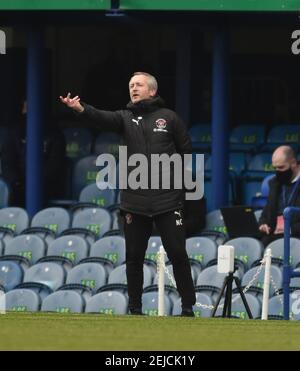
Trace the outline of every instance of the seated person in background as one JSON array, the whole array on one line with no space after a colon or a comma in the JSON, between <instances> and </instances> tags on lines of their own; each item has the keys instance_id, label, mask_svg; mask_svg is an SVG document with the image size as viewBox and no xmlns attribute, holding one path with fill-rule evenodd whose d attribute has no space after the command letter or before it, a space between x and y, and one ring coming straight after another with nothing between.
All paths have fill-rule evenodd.
<instances>
[{"instance_id":1,"label":"seated person in background","mask_svg":"<svg viewBox=\"0 0 300 371\"><path fill-rule=\"evenodd\" d=\"M300 207L300 166L297 160L297 156L294 150L288 146L279 146L274 152L272 158L272 164L276 172L276 176L269 181L269 196L259 221L259 229L262 233L262 241L265 247L270 243L275 240L283 237L284 227L283 210L289 206ZM300 214L294 214L291 221L291 235L295 237L300 237Z\"/></svg>"},{"instance_id":2,"label":"seated person in background","mask_svg":"<svg viewBox=\"0 0 300 371\"><path fill-rule=\"evenodd\" d=\"M25 187L26 183L25 179L26 171L26 118L27 110L25 101L22 108L22 116L17 124L10 127L7 140L2 147L2 174L5 180L9 183L11 190L11 195L10 204L14 206L25 207ZM44 186L44 193L45 207L50 199L62 197L64 192L65 176L66 172L65 141L63 133L49 121L44 128L43 155L43 168L44 170L42 183Z\"/></svg>"}]
</instances>

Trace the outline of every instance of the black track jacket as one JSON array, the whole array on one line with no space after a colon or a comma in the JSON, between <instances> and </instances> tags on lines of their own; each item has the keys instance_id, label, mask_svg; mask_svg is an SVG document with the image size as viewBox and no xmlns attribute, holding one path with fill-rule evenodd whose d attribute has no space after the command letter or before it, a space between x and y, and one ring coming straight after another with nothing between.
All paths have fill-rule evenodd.
<instances>
[{"instance_id":1,"label":"black track jacket","mask_svg":"<svg viewBox=\"0 0 300 371\"><path fill-rule=\"evenodd\" d=\"M151 154L166 154L171 155L175 153L183 154L192 152L191 141L187 132L185 125L174 111L164 108L164 101L158 97L141 101L135 104L129 103L126 110L121 110L112 112L108 111L99 110L89 105L82 103L84 110L79 116L83 119L90 121L92 127L100 130L116 132L122 136L123 144L127 146L128 156L139 153L145 155L149 165ZM184 199L184 191L176 189L133 189L128 188L121 191L121 210L144 215L151 216L178 209L183 209ZM128 175L132 171L132 167L128 168ZM149 171L149 186L150 184L150 169Z\"/></svg>"}]
</instances>

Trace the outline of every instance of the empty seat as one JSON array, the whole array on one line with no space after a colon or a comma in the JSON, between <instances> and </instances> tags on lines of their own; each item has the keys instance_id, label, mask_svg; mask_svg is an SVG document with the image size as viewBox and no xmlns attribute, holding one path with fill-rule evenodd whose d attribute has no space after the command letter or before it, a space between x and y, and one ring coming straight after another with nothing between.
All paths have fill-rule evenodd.
<instances>
[{"instance_id":1,"label":"empty seat","mask_svg":"<svg viewBox=\"0 0 300 371\"><path fill-rule=\"evenodd\" d=\"M271 319L283 319L284 314L283 311L283 295L276 295L269 299L268 318ZM294 291L294 292L290 294L290 298L289 302L290 306L289 311L289 318L292 320L300 320L300 305L299 307L300 300L299 302L300 296L300 291Z\"/></svg>"},{"instance_id":2,"label":"empty seat","mask_svg":"<svg viewBox=\"0 0 300 371\"><path fill-rule=\"evenodd\" d=\"M13 261L0 261L0 285L4 288L5 292L9 291L13 289L22 282L24 274L23 268L17 263Z\"/></svg>"},{"instance_id":3,"label":"empty seat","mask_svg":"<svg viewBox=\"0 0 300 371\"><path fill-rule=\"evenodd\" d=\"M88 313L114 314L117 315L127 314L128 310L128 301L127 297L123 294L119 292L115 291L105 291L107 292L102 292L95 295L88 301L86 307L85 312Z\"/></svg>"},{"instance_id":4,"label":"empty seat","mask_svg":"<svg viewBox=\"0 0 300 371\"><path fill-rule=\"evenodd\" d=\"M76 228L86 229L94 233L97 239L98 238L102 237L106 232L110 230L112 221L110 213L106 209L100 208L87 208L77 212L73 219L72 226L69 233L74 233Z\"/></svg>"},{"instance_id":5,"label":"empty seat","mask_svg":"<svg viewBox=\"0 0 300 371\"><path fill-rule=\"evenodd\" d=\"M3 258L12 259L14 255L18 257L21 256L27 259L30 265L34 264L41 258L46 255L46 245L44 241L38 236L34 235L20 235L11 240L6 246Z\"/></svg>"},{"instance_id":6,"label":"empty seat","mask_svg":"<svg viewBox=\"0 0 300 371\"><path fill-rule=\"evenodd\" d=\"M264 277L265 267L263 267L260 273L257 278L253 283L248 292L253 294L261 299L262 298L264 283ZM279 267L275 266L276 265L271 265L271 275L276 286L278 290L282 288L282 273ZM257 271L258 267L253 267L255 268L252 268L246 272L242 279L242 286L244 287L248 285L249 283L253 278ZM270 297L274 295L275 291L274 285L270 284L270 291L269 293Z\"/></svg>"},{"instance_id":7,"label":"empty seat","mask_svg":"<svg viewBox=\"0 0 300 371\"><path fill-rule=\"evenodd\" d=\"M193 312L194 310L195 317L199 317L206 318L211 317L212 311L213 310L209 308L205 308L194 305L193 308ZM209 306L213 306L213 303L211 297L206 294L202 293L196 293L196 303L198 303ZM180 315L182 310L181 302L181 298L177 299L173 307L173 310L172 314L176 316Z\"/></svg>"},{"instance_id":8,"label":"empty seat","mask_svg":"<svg viewBox=\"0 0 300 371\"><path fill-rule=\"evenodd\" d=\"M211 296L214 302L216 300L223 286L224 280L227 274L218 272L217 265L213 265L213 266L205 268L199 275L197 280L196 287L196 291L205 293ZM233 274L239 278L241 278L241 274L239 270L238 270ZM235 283L233 283L233 288L235 288Z\"/></svg>"},{"instance_id":9,"label":"empty seat","mask_svg":"<svg viewBox=\"0 0 300 371\"><path fill-rule=\"evenodd\" d=\"M2 227L7 228L11 230L16 234L20 234L24 229L28 228L29 224L29 218L27 213L24 209L16 207L9 207L0 210L0 227Z\"/></svg>"},{"instance_id":10,"label":"empty seat","mask_svg":"<svg viewBox=\"0 0 300 371\"><path fill-rule=\"evenodd\" d=\"M224 244L234 246L235 259L236 259L242 262L245 268L245 271L249 270L254 262L261 259L263 255L263 244L258 240L254 238L246 237L241 237L239 238L231 239Z\"/></svg>"},{"instance_id":11,"label":"empty seat","mask_svg":"<svg viewBox=\"0 0 300 371\"><path fill-rule=\"evenodd\" d=\"M50 245L48 249L47 256L59 256L64 257L68 259L75 265L79 263L83 259L87 257L89 252L89 246L86 240L79 236L75 236L69 235L71 236L63 236L53 241Z\"/></svg>"},{"instance_id":12,"label":"empty seat","mask_svg":"<svg viewBox=\"0 0 300 371\"><path fill-rule=\"evenodd\" d=\"M210 239L206 237L191 237L186 240L186 248L189 258L200 262L204 268L206 266L208 262L216 258L217 256L217 244L213 241Z\"/></svg>"},{"instance_id":13,"label":"empty seat","mask_svg":"<svg viewBox=\"0 0 300 371\"><path fill-rule=\"evenodd\" d=\"M57 235L58 235L64 230L70 227L70 223L71 219L70 214L67 210L57 207L47 208L42 210L36 214L33 218L31 222L31 227L36 228L42 228L48 229L52 231ZM31 228L29 228L29 233L30 231Z\"/></svg>"},{"instance_id":14,"label":"empty seat","mask_svg":"<svg viewBox=\"0 0 300 371\"><path fill-rule=\"evenodd\" d=\"M108 208L115 204L116 198L116 194L114 189L99 189L99 188L96 183L95 183L88 185L81 190L79 197L79 202L82 203L91 203L104 208Z\"/></svg>"},{"instance_id":15,"label":"empty seat","mask_svg":"<svg viewBox=\"0 0 300 371\"><path fill-rule=\"evenodd\" d=\"M125 239L120 236L106 236L108 237L103 237L97 241L91 246L90 253L90 257L102 257L107 259L111 261L115 266L119 266L125 262Z\"/></svg>"},{"instance_id":16,"label":"empty seat","mask_svg":"<svg viewBox=\"0 0 300 371\"><path fill-rule=\"evenodd\" d=\"M158 316L158 294L157 290L152 292L148 292L143 294L142 297L142 310L144 314L151 316ZM172 314L172 302L170 298L169 298L167 294L165 294L164 298L164 302L165 312L164 314L168 316Z\"/></svg>"},{"instance_id":17,"label":"empty seat","mask_svg":"<svg viewBox=\"0 0 300 371\"><path fill-rule=\"evenodd\" d=\"M249 319L249 317L241 297L240 294L236 294L232 296L231 316L236 317L243 319ZM246 293L245 296L246 300L251 312L253 319L260 319L261 315L261 303L259 299L252 295ZM224 304L224 299L222 299L218 308L217 313L216 311L216 316L222 316L223 311L223 307L219 307Z\"/></svg>"},{"instance_id":18,"label":"empty seat","mask_svg":"<svg viewBox=\"0 0 300 371\"><path fill-rule=\"evenodd\" d=\"M72 284L77 284L89 287L95 294L98 289L102 286L106 284L107 280L107 273L105 269L101 264L97 263L83 263L74 267L68 274L66 282L67 285ZM69 286L64 286L66 290Z\"/></svg>"},{"instance_id":19,"label":"empty seat","mask_svg":"<svg viewBox=\"0 0 300 371\"><path fill-rule=\"evenodd\" d=\"M85 304L83 297L78 293L74 291L62 290L51 294L44 299L42 304L41 311L49 312L66 313L80 313L84 312Z\"/></svg>"},{"instance_id":20,"label":"empty seat","mask_svg":"<svg viewBox=\"0 0 300 371\"><path fill-rule=\"evenodd\" d=\"M115 268L112 272L110 272L108 280L108 284L122 284L127 285L126 265L124 264L120 266ZM145 264L144 263L143 270L144 278L144 282L143 286L146 287L152 284L153 277L152 276L152 272L150 268Z\"/></svg>"},{"instance_id":21,"label":"empty seat","mask_svg":"<svg viewBox=\"0 0 300 371\"><path fill-rule=\"evenodd\" d=\"M91 153L92 141L92 135L90 131L85 128L64 128L64 134L66 142L66 154L69 158L74 159L85 156L87 156Z\"/></svg>"},{"instance_id":22,"label":"empty seat","mask_svg":"<svg viewBox=\"0 0 300 371\"><path fill-rule=\"evenodd\" d=\"M48 288L53 291L57 290L60 286L64 284L66 277L66 272L62 266L51 262L40 263L36 264L31 267L25 272L23 284L22 283L23 288L36 287L35 283Z\"/></svg>"},{"instance_id":23,"label":"empty seat","mask_svg":"<svg viewBox=\"0 0 300 371\"><path fill-rule=\"evenodd\" d=\"M260 125L254 124L256 125L241 125L234 128L231 133L230 138L230 149L237 151L250 151L255 150L264 143L265 129L264 125Z\"/></svg>"},{"instance_id":24,"label":"empty seat","mask_svg":"<svg viewBox=\"0 0 300 371\"><path fill-rule=\"evenodd\" d=\"M41 300L38 294L28 289L15 289L5 294L5 306L7 311L20 312L35 312L40 310Z\"/></svg>"},{"instance_id":25,"label":"empty seat","mask_svg":"<svg viewBox=\"0 0 300 371\"><path fill-rule=\"evenodd\" d=\"M290 257L289 261L293 268L295 268L300 262L300 239L291 237L290 240ZM282 262L283 265L284 253L284 238L280 239L276 240L271 243L267 246L267 248L271 248L272 252L272 259L278 262L278 260Z\"/></svg>"},{"instance_id":26,"label":"empty seat","mask_svg":"<svg viewBox=\"0 0 300 371\"><path fill-rule=\"evenodd\" d=\"M275 150L277 146L284 145L289 145L298 148L300 141L300 125L292 124L286 124L282 125L278 125L272 128L269 133L267 137L267 143L263 146L262 150L267 151L271 151Z\"/></svg>"}]
</instances>

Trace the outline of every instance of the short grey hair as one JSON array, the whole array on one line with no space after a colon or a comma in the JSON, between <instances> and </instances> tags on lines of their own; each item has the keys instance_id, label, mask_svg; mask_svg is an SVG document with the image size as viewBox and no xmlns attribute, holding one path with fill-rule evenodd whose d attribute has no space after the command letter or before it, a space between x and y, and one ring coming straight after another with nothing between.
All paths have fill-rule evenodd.
<instances>
[{"instance_id":1,"label":"short grey hair","mask_svg":"<svg viewBox=\"0 0 300 371\"><path fill-rule=\"evenodd\" d=\"M148 78L148 84L149 88L156 91L157 93L158 88L158 84L156 78L152 75L146 72L137 72L133 73L133 76L142 75L149 77Z\"/></svg>"}]
</instances>

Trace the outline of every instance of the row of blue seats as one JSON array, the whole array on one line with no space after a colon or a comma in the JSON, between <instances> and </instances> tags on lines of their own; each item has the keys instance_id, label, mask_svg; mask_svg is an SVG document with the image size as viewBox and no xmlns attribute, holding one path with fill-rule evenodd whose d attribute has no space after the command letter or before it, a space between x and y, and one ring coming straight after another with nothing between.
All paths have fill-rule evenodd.
<instances>
[{"instance_id":1,"label":"row of blue seats","mask_svg":"<svg viewBox=\"0 0 300 371\"><path fill-rule=\"evenodd\" d=\"M63 313L76 313L87 312L113 314L128 314L128 297L123 285L108 285L104 286L93 295L91 291L79 284L72 284L62 286L54 292L42 292L37 283L28 282L5 294L5 306L6 310L19 311L37 311L41 309L43 311L51 311ZM207 290L207 286L198 286L196 289L197 302L209 306L205 308L194 305L194 309L196 316L203 317L210 317L212 313L211 306L215 305L215 301ZM142 297L143 303L143 313L150 315L158 315L158 297L157 288L150 287L146 288ZM180 313L181 307L181 300L174 290L167 286L165 297L165 315L176 315ZM252 287L245 296L254 318L260 318L261 312L261 298L256 294L260 287ZM269 315L277 319L281 318L283 312L282 305L282 295L273 295L269 300ZM240 297L233 295L232 315L243 319L248 318L245 309ZM300 294L298 284L298 289L291 293L291 309L293 308L293 304ZM299 313L293 313L291 310L291 319L300 319ZM220 307L215 315L219 316L223 313ZM272 275L276 272L272 266ZM220 304L225 303L223 298Z\"/></svg>"},{"instance_id":2,"label":"row of blue seats","mask_svg":"<svg viewBox=\"0 0 300 371\"><path fill-rule=\"evenodd\" d=\"M286 124L274 126L267 134L264 124L246 125L240 125L231 130L230 135L230 148L235 151L251 151L255 150L272 152L276 146L284 143L300 147L300 124ZM94 139L90 131L84 128L69 128L64 130L67 146L67 155L71 158L76 158L92 154L109 153L116 154L118 150L117 146L120 142L120 137L114 133L101 133ZM195 149L207 151L211 149L211 124L195 124L189 130L190 135Z\"/></svg>"}]
</instances>

